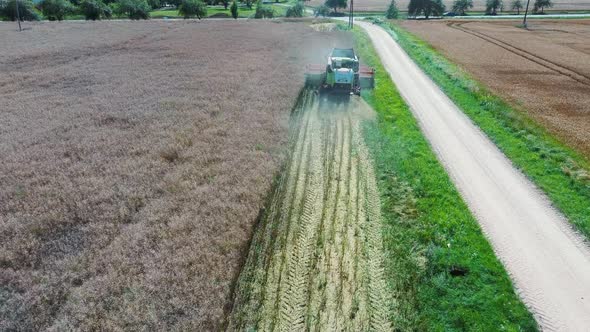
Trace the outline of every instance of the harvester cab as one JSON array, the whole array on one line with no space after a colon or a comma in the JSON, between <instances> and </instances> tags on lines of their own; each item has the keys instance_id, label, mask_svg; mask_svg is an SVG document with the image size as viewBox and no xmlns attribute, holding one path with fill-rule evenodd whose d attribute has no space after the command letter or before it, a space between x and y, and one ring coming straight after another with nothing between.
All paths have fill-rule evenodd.
<instances>
[{"instance_id":1,"label":"harvester cab","mask_svg":"<svg viewBox=\"0 0 590 332\"><path fill-rule=\"evenodd\" d=\"M317 87L322 91L339 93L354 94L360 95L361 88L372 88L374 84L374 69L369 67L360 65L359 59L353 49L346 49L334 48L328 57L326 65L308 65L305 73L307 85Z\"/></svg>"}]
</instances>

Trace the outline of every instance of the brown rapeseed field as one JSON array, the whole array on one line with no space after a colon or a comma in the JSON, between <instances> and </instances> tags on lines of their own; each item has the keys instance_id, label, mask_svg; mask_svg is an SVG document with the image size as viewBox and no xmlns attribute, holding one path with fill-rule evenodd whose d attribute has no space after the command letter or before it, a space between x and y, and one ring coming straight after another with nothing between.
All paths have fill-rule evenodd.
<instances>
[{"instance_id":1,"label":"brown rapeseed field","mask_svg":"<svg viewBox=\"0 0 590 332\"><path fill-rule=\"evenodd\" d=\"M257 216L274 177L286 156L289 116L303 82L302 68L308 61L317 61L342 39L342 33L316 32L304 23L229 21L148 22L45 23L29 25L32 29L17 34L12 23L0 24L3 47L0 51L0 330L217 330L223 327L231 302L232 288L243 261Z\"/></svg>"}]
</instances>

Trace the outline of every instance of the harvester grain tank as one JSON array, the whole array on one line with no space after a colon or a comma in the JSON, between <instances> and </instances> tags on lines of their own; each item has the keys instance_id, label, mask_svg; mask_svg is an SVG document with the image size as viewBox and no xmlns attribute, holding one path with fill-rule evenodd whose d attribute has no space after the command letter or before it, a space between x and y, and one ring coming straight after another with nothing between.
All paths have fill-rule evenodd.
<instances>
[{"instance_id":1,"label":"harvester grain tank","mask_svg":"<svg viewBox=\"0 0 590 332\"><path fill-rule=\"evenodd\" d=\"M306 84L317 87L322 91L360 95L361 88L373 88L374 84L374 69L366 66L361 65L358 57L352 48L348 49L334 48L327 59L327 64L323 65L316 64L308 65L306 69Z\"/></svg>"}]
</instances>

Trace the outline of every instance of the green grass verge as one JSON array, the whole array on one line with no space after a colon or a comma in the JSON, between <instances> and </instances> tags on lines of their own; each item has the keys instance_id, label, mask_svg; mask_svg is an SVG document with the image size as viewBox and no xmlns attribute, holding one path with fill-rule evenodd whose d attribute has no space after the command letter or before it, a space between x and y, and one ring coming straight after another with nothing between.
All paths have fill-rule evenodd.
<instances>
[{"instance_id":1,"label":"green grass verge","mask_svg":"<svg viewBox=\"0 0 590 332\"><path fill-rule=\"evenodd\" d=\"M518 168L542 190L547 194L553 203L586 238L590 238L590 165L587 159L552 136L542 127L534 122L522 112L496 96L444 57L428 44L395 24L387 23L392 35L411 57L472 120L503 152L513 163Z\"/></svg>"},{"instance_id":2,"label":"green grass verge","mask_svg":"<svg viewBox=\"0 0 590 332\"><path fill-rule=\"evenodd\" d=\"M436 331L537 331L536 322L515 293L509 277L482 233L477 222L471 214L428 144L411 113L381 64L370 41L365 33L355 28L356 49L365 63L376 68L376 88L371 91L363 91L363 96L379 115L376 123L366 125L366 140L374 159L381 197L384 222L384 244L389 286L397 301L392 319L399 330ZM453 276L452 271L460 274L464 272L464 276Z\"/></svg>"}]
</instances>

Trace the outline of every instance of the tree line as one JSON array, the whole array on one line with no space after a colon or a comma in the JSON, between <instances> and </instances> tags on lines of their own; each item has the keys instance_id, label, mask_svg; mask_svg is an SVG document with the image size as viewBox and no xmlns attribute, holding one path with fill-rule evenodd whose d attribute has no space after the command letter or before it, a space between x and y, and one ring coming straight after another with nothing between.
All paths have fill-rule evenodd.
<instances>
[{"instance_id":1,"label":"tree line","mask_svg":"<svg viewBox=\"0 0 590 332\"><path fill-rule=\"evenodd\" d=\"M432 16L441 16L445 14L446 7L441 0L411 0L408 6L408 16L411 17L423 16L427 19ZM452 7L450 14L464 16L474 5L472 0L455 0ZM488 15L496 15L500 12L504 12L504 5L503 0L487 0L485 13ZM544 14L545 9L553 6L552 0L534 0L533 12L539 14ZM524 0L512 0L510 4L511 9L519 14L524 7Z\"/></svg>"},{"instance_id":2,"label":"tree line","mask_svg":"<svg viewBox=\"0 0 590 332\"><path fill-rule=\"evenodd\" d=\"M115 16L137 20L142 19L148 19L152 10L160 8L163 4L158 0L42 0L36 5L30 0L0 0L0 17L10 20L16 20L16 5L18 1L20 20L41 20L38 10L42 13L43 17L52 21L59 21L63 20L70 15L81 15L87 20L94 20L109 19ZM167 4L178 7L180 14L187 18L195 17L200 18L206 16L206 5L200 0L171 0Z\"/></svg>"},{"instance_id":3,"label":"tree line","mask_svg":"<svg viewBox=\"0 0 590 332\"><path fill-rule=\"evenodd\" d=\"M239 9L237 0L166 0L166 2L159 2L162 0L42 0L35 5L32 0L0 0L0 19L16 21L17 17L17 3L20 19L27 21L39 20L43 18L53 21L60 21L65 19L69 16L82 16L87 20L93 20L110 19L114 17L124 17L136 20L150 18L150 12L160 8L165 5L178 8L179 15L185 18L196 18L201 19L207 17L207 5L223 5L226 10L229 8L232 17L237 19L239 15ZM259 0L254 4L252 0L241 0L247 9L251 9L255 6L254 18L272 18L275 14L273 8L264 4ZM304 13L304 6L300 1L288 8L286 13L286 17L302 17Z\"/></svg>"},{"instance_id":4,"label":"tree line","mask_svg":"<svg viewBox=\"0 0 590 332\"><path fill-rule=\"evenodd\" d=\"M408 17L417 17L422 16L427 19L431 17L445 16L446 8L442 0L410 0L408 7ZM347 8L347 0L326 0L323 6L320 6L315 9L315 16L338 16L338 8ZM450 15L466 15L466 12L473 7L473 0L455 0L451 10ZM504 11L504 7L503 0L486 0L486 15L497 15L498 12ZM534 0L533 13L543 14L545 9L553 6L552 0ZM399 17L399 12L397 8L395 0L392 0L389 5L385 13L386 19L393 19ZM510 8L519 14L524 7L524 0L512 0ZM332 8L332 13L329 12Z\"/></svg>"}]
</instances>

